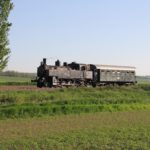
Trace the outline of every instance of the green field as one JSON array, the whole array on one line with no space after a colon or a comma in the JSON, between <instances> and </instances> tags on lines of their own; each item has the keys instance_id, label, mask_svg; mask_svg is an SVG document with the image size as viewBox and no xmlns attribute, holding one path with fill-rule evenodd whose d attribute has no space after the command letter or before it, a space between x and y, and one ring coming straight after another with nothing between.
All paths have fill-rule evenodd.
<instances>
[{"instance_id":1,"label":"green field","mask_svg":"<svg viewBox=\"0 0 150 150\"><path fill-rule=\"evenodd\" d=\"M31 83L31 79L33 78L29 77L22 77L8 76L0 76L0 85L31 85L34 83Z\"/></svg>"},{"instance_id":2,"label":"green field","mask_svg":"<svg viewBox=\"0 0 150 150\"><path fill-rule=\"evenodd\" d=\"M26 89L21 90L18 88L13 89L11 85L12 90L5 90L1 85L0 96L0 150L52 150L62 150L71 149L76 150L80 149L91 150L122 150L126 149L137 150L149 150L150 144L150 84L146 83L147 84L138 84L134 86L124 86L88 88L73 88L41 89L31 88L32 86L26 86ZM20 78L20 81L29 82L24 78ZM16 83L15 80L9 79L9 81ZM6 82L6 77L3 82Z\"/></svg>"},{"instance_id":3,"label":"green field","mask_svg":"<svg viewBox=\"0 0 150 150\"><path fill-rule=\"evenodd\" d=\"M31 78L27 77L18 77L4 76L0 76L0 82L30 82L31 80Z\"/></svg>"},{"instance_id":4,"label":"green field","mask_svg":"<svg viewBox=\"0 0 150 150\"><path fill-rule=\"evenodd\" d=\"M1 102L0 111L0 118L12 118L33 117L49 115L75 114L95 112L99 112L108 111L112 112L119 111L142 110L150 110L150 85L146 84L147 85L141 85L122 87L110 87L88 88L70 88L46 90L31 91L22 90L24 91L0 91L0 104Z\"/></svg>"},{"instance_id":5,"label":"green field","mask_svg":"<svg viewBox=\"0 0 150 150\"><path fill-rule=\"evenodd\" d=\"M66 115L58 116L27 119L1 120L0 123L0 149L22 150L26 150L30 149L34 150L49 150L53 149L68 150L84 150L82 149L89 150L122 150L126 149L137 150L149 150L150 144L150 111L133 111L129 112L109 112L93 113L78 115Z\"/></svg>"}]
</instances>

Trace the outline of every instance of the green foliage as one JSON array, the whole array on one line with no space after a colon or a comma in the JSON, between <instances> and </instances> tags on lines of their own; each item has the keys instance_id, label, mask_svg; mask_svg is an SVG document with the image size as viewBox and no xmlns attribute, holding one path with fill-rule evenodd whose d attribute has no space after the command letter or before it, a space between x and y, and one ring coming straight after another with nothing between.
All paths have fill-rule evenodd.
<instances>
[{"instance_id":1,"label":"green foliage","mask_svg":"<svg viewBox=\"0 0 150 150\"><path fill-rule=\"evenodd\" d=\"M112 112L117 111L143 110L150 110L150 85L136 85L138 86L126 87L112 87L90 88L76 88L49 90L43 91L45 90L31 91L27 91L23 90L19 91L0 91L0 118L13 118L28 117L32 117L48 115L73 114L87 113L96 112L108 111Z\"/></svg>"},{"instance_id":2,"label":"green foliage","mask_svg":"<svg viewBox=\"0 0 150 150\"><path fill-rule=\"evenodd\" d=\"M44 115L50 116L66 114L75 114L88 113L103 112L107 111L111 112L122 111L143 110L150 110L150 104L112 104L94 105L60 105L42 104L38 104L40 105L34 104L22 104L24 105L19 105L1 106L0 109L0 119L11 118L20 118L33 117L37 117L46 116Z\"/></svg>"},{"instance_id":3,"label":"green foliage","mask_svg":"<svg viewBox=\"0 0 150 150\"><path fill-rule=\"evenodd\" d=\"M11 0L0 0L0 70L3 70L7 64L8 60L8 54L10 53L10 49L8 47L9 44L8 39L8 32L10 28L11 24L11 23L8 22L8 20L9 14L13 7L13 3L12 5Z\"/></svg>"},{"instance_id":4,"label":"green foliage","mask_svg":"<svg viewBox=\"0 0 150 150\"><path fill-rule=\"evenodd\" d=\"M15 99L14 104L31 103L52 103L58 105L68 104L69 105L83 104L87 105L92 104L118 104L139 103L150 103L150 85L136 85L138 86L118 87L111 87L91 88L76 88L54 89L46 90L42 89L33 90L9 91L0 91L0 102L3 101L3 97L10 99L11 99L12 96Z\"/></svg>"}]
</instances>

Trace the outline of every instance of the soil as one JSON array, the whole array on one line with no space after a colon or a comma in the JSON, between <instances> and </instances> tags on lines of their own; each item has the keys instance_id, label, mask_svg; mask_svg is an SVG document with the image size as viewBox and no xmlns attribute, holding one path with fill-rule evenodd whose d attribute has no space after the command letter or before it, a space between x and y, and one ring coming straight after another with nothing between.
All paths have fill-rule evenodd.
<instances>
[{"instance_id":1,"label":"soil","mask_svg":"<svg viewBox=\"0 0 150 150\"><path fill-rule=\"evenodd\" d=\"M8 86L0 86L0 91L25 91L23 90L28 91L45 91L46 90L47 91L51 91L55 89L56 88L38 88L35 86L17 86L11 85L13 86L10 85Z\"/></svg>"}]
</instances>

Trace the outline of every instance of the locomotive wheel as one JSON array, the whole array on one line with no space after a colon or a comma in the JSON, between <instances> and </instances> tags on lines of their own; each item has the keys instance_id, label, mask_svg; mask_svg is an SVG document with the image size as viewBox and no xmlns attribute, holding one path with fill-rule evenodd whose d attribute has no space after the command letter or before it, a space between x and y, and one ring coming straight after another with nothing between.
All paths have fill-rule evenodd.
<instances>
[{"instance_id":1,"label":"locomotive wheel","mask_svg":"<svg viewBox=\"0 0 150 150\"><path fill-rule=\"evenodd\" d=\"M37 87L42 88L43 87L43 83L38 81L37 83Z\"/></svg>"},{"instance_id":2,"label":"locomotive wheel","mask_svg":"<svg viewBox=\"0 0 150 150\"><path fill-rule=\"evenodd\" d=\"M43 80L39 79L37 83L37 87L41 88L46 85L44 84Z\"/></svg>"},{"instance_id":3,"label":"locomotive wheel","mask_svg":"<svg viewBox=\"0 0 150 150\"><path fill-rule=\"evenodd\" d=\"M50 88L52 88L52 83L50 82L49 81L47 86Z\"/></svg>"},{"instance_id":4,"label":"locomotive wheel","mask_svg":"<svg viewBox=\"0 0 150 150\"><path fill-rule=\"evenodd\" d=\"M96 83L94 81L92 84L93 87L96 87Z\"/></svg>"}]
</instances>

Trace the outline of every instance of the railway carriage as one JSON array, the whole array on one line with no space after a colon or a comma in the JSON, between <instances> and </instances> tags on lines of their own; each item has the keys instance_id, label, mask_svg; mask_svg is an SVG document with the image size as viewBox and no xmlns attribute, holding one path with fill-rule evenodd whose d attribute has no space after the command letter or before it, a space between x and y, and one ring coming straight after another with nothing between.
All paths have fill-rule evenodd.
<instances>
[{"instance_id":1,"label":"railway carriage","mask_svg":"<svg viewBox=\"0 0 150 150\"><path fill-rule=\"evenodd\" d=\"M97 82L101 84L120 84L118 85L127 84L132 84L136 83L135 67L122 66L118 66L104 65L96 65L97 70L98 78Z\"/></svg>"}]
</instances>

